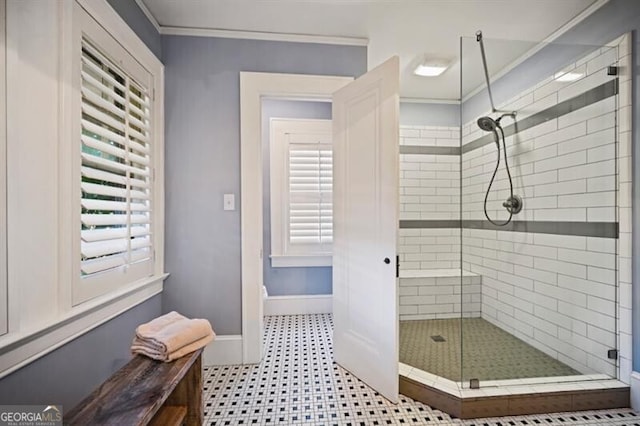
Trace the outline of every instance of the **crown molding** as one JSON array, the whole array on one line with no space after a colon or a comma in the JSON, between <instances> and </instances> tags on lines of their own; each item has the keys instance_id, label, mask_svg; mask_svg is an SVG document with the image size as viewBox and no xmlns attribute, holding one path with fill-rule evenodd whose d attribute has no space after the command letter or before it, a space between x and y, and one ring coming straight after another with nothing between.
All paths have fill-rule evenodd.
<instances>
[{"instance_id":1,"label":"crown molding","mask_svg":"<svg viewBox=\"0 0 640 426\"><path fill-rule=\"evenodd\" d=\"M404 97L400 97L400 103L428 104L443 104L460 105L460 101L455 99L446 99L424 98Z\"/></svg>"},{"instance_id":2,"label":"crown molding","mask_svg":"<svg viewBox=\"0 0 640 426\"><path fill-rule=\"evenodd\" d=\"M172 27L160 26L160 34L167 35L210 37L261 40L288 42L327 44L339 45L364 46L368 46L368 39L364 38L328 36L324 36L301 34L274 33L268 32L242 31L201 28Z\"/></svg>"},{"instance_id":3,"label":"crown molding","mask_svg":"<svg viewBox=\"0 0 640 426\"><path fill-rule=\"evenodd\" d=\"M491 83L495 82L526 60L531 57L558 38L567 32L610 1L608 0L597 0L584 10L551 34L539 43L512 62L507 65L490 79ZM486 83L483 83L463 97L462 102L465 102L480 92L485 89Z\"/></svg>"},{"instance_id":4,"label":"crown molding","mask_svg":"<svg viewBox=\"0 0 640 426\"><path fill-rule=\"evenodd\" d=\"M157 31L159 33L161 33L161 27L154 15L151 12L146 5L143 0L135 0L136 3Z\"/></svg>"}]
</instances>

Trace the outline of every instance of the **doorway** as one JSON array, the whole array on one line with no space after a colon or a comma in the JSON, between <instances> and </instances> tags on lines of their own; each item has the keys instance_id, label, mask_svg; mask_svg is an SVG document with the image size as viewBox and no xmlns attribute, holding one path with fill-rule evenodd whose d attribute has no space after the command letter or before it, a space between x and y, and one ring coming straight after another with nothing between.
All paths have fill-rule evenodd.
<instances>
[{"instance_id":1,"label":"doorway","mask_svg":"<svg viewBox=\"0 0 640 426\"><path fill-rule=\"evenodd\" d=\"M397 298L396 263L390 260L396 258L398 171L399 59L394 57L349 85L329 76L330 94L333 100L333 147L335 179L333 202L333 228L341 231L333 233L334 333L336 342L335 361L359 377L390 400L396 402L398 398ZM262 161L260 132L261 100L266 97L320 98L329 85L308 87L303 80L313 77L280 75L282 81L269 74L241 73L241 189L243 340L243 363L258 363L263 352L261 339L263 326L262 285L263 266ZM299 79L301 93L291 84L293 76Z\"/></svg>"},{"instance_id":2,"label":"doorway","mask_svg":"<svg viewBox=\"0 0 640 426\"><path fill-rule=\"evenodd\" d=\"M247 364L259 363L263 353L262 333L263 327L263 237L262 151L261 119L262 99L269 97L308 100L329 100L334 92L354 80L350 77L299 75L241 72L240 77L241 119L241 220L242 322L242 363Z\"/></svg>"}]
</instances>

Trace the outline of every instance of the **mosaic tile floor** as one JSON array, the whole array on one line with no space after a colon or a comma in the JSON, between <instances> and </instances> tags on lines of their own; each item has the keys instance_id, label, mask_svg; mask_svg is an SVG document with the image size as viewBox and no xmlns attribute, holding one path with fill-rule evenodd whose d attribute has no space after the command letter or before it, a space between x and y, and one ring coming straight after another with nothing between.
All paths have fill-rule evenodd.
<instances>
[{"instance_id":1,"label":"mosaic tile floor","mask_svg":"<svg viewBox=\"0 0 640 426\"><path fill-rule=\"evenodd\" d=\"M539 377L580 375L580 373L487 321L480 318L444 319L400 321L400 361L406 364L454 381L461 381L461 372L464 367L462 382L474 378L481 380L500 380ZM434 341L431 336L442 336L444 341Z\"/></svg>"},{"instance_id":2,"label":"mosaic tile floor","mask_svg":"<svg viewBox=\"0 0 640 426\"><path fill-rule=\"evenodd\" d=\"M394 425L451 425L484 426L588 425L607 426L614 425L640 426L640 417L629 409L468 420L462 421L404 396L397 406L390 403L332 361L332 317L328 314L265 317L266 356L259 365L211 366L204 368L205 425L338 425L343 426Z\"/></svg>"}]
</instances>

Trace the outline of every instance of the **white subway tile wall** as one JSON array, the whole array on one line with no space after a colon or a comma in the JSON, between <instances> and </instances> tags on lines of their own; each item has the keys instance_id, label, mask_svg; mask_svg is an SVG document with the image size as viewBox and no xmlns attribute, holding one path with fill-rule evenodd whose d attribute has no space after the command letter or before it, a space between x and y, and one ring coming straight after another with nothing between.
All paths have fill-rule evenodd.
<instances>
[{"instance_id":1,"label":"white subway tile wall","mask_svg":"<svg viewBox=\"0 0 640 426\"><path fill-rule=\"evenodd\" d=\"M399 236L398 253L400 257L400 270L414 270L460 268L460 229L442 228L405 229L401 228L399 232Z\"/></svg>"},{"instance_id":2,"label":"white subway tile wall","mask_svg":"<svg viewBox=\"0 0 640 426\"><path fill-rule=\"evenodd\" d=\"M620 62L619 96L607 98L507 137L508 156L515 192L524 198L524 209L514 220L543 221L620 222L620 239L600 238L473 229L463 229L463 268L482 276L481 315L487 320L583 373L604 373L615 377L619 367L619 380L629 383L631 370L631 327L630 318L631 268L630 245L631 168L630 99L630 52L629 35L618 40L618 47L604 47L565 69L586 73L585 77L575 82L563 84L549 78L501 106L502 111L518 107L518 121L616 78L607 74L607 67ZM462 220L484 220L483 203L486 189L494 169L497 155L495 143L462 154ZM488 211L494 220L503 221L509 216L501 205L510 192L503 161L489 198ZM462 127L463 146L485 135L473 121ZM620 362L608 359L607 350L620 348ZM505 118L501 124L510 125L510 119Z\"/></svg>"},{"instance_id":3,"label":"white subway tile wall","mask_svg":"<svg viewBox=\"0 0 640 426\"><path fill-rule=\"evenodd\" d=\"M482 277L475 274L465 274L461 279L459 270L442 270L434 269L427 272L405 277L401 276L399 280L399 302L400 320L415 320L438 319L468 317L480 317L481 301L481 291Z\"/></svg>"},{"instance_id":4,"label":"white subway tile wall","mask_svg":"<svg viewBox=\"0 0 640 426\"><path fill-rule=\"evenodd\" d=\"M460 202L460 155L400 154L400 220L459 220ZM400 229L398 249L401 270L444 269L460 267L460 228L423 228L421 229ZM460 147L459 127L420 126L400 126L400 146L437 147Z\"/></svg>"},{"instance_id":5,"label":"white subway tile wall","mask_svg":"<svg viewBox=\"0 0 640 426\"><path fill-rule=\"evenodd\" d=\"M463 311L466 316L480 317L480 290L481 276L465 276L461 282L459 274L460 262L460 228L420 228L414 229L400 228L398 250L401 271L433 271L432 277L400 278L400 320L415 320L459 317ZM400 154L400 220L460 220L460 155ZM400 131L400 146L425 147L460 147L459 127L413 126L401 126Z\"/></svg>"}]
</instances>

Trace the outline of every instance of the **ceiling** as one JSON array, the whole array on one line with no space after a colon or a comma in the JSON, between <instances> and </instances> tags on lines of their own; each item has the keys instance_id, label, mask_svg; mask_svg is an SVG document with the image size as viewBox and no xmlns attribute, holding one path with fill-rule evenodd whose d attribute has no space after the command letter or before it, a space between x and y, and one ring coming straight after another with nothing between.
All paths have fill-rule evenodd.
<instances>
[{"instance_id":1,"label":"ceiling","mask_svg":"<svg viewBox=\"0 0 640 426\"><path fill-rule=\"evenodd\" d=\"M368 45L368 68L371 69L393 55L399 55L401 66L401 97L428 100L456 100L460 98L460 36L466 36L462 43L463 71L463 98L481 86L484 80L475 33L480 29L484 33L488 61L491 75L499 73L543 40L559 34L606 2L605 0L181 0L140 0L160 26L163 33L176 33L177 29L200 29L227 30L217 34L233 37L235 32L243 38L252 37L245 32L257 32L256 38L267 36L274 39L292 39ZM418 77L411 74L419 57L426 54L432 57L449 58L453 64L439 77ZM492 39L525 40L530 42L505 41Z\"/></svg>"}]
</instances>

